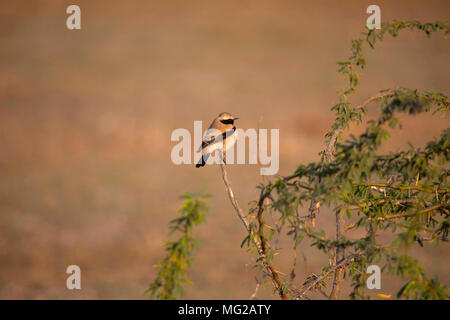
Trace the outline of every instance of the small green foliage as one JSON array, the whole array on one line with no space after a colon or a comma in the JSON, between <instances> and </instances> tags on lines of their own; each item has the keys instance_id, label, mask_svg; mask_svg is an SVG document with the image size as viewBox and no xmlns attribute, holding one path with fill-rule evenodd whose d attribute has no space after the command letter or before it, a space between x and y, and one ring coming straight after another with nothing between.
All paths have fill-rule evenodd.
<instances>
[{"instance_id":1,"label":"small green foliage","mask_svg":"<svg viewBox=\"0 0 450 320\"><path fill-rule=\"evenodd\" d=\"M179 197L184 200L184 204L178 210L181 214L179 218L172 219L169 224L169 236L176 232L181 233L181 237L176 241L170 241L166 242L166 246L167 256L156 266L159 270L156 278L150 285L146 292L151 296L161 300L174 300L184 295L183 283L191 284L186 275L186 269L191 266L193 259L193 251L197 249L199 241L192 236L193 227L205 221L206 215L208 209L202 199L209 197L210 195L185 193Z\"/></svg>"},{"instance_id":2,"label":"small green foliage","mask_svg":"<svg viewBox=\"0 0 450 320\"><path fill-rule=\"evenodd\" d=\"M350 122L354 122L361 123L362 116L367 111L365 107L361 109L357 107L352 107L348 100L348 96L354 93L359 83L360 77L358 69L362 70L366 67L367 63L363 53L364 47L368 45L370 48L374 49L376 44L384 39L385 34L388 33L393 37L397 37L401 31L405 29L421 31L428 37L435 32L443 32L446 36L450 30L450 24L446 22L423 23L416 20L404 22L400 21L395 21L391 23L383 23L380 29L367 30L362 33L362 37L358 39L352 40L351 55L348 60L338 62L338 72L343 75L347 83L347 87L340 93L339 102L331 109L336 112L337 116L336 120L332 127L332 130L326 136L330 138L334 130L339 127L343 129L347 129ZM429 98L438 98L431 95L430 93ZM429 95L425 91L424 95Z\"/></svg>"}]
</instances>

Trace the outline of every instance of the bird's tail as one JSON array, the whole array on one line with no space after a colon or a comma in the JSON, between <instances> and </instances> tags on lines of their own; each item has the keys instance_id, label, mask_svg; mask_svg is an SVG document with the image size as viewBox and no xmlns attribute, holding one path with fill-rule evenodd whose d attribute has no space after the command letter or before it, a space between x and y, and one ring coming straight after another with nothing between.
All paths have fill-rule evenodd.
<instances>
[{"instance_id":1,"label":"bird's tail","mask_svg":"<svg viewBox=\"0 0 450 320\"><path fill-rule=\"evenodd\" d=\"M196 164L196 168L203 167L206 163L207 160L209 156L209 154L204 154L206 155L203 155L199 162Z\"/></svg>"}]
</instances>

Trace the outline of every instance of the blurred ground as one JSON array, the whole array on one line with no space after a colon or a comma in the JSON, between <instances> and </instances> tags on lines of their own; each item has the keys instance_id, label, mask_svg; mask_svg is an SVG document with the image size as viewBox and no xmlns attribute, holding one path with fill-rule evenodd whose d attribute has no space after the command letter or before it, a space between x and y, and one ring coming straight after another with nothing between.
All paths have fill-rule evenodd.
<instances>
[{"instance_id":1,"label":"blurred ground","mask_svg":"<svg viewBox=\"0 0 450 320\"><path fill-rule=\"evenodd\" d=\"M316 160L334 116L329 109L336 103L337 91L345 84L337 73L336 61L349 57L350 40L358 36L367 18L365 11L370 3L365 1L220 1L75 1L82 9L82 31L68 31L65 26L65 8L74 1L10 1L0 3L0 299L91 298L115 299L144 298L143 292L156 274L153 266L163 257L168 221L175 217L181 202L177 196L186 191L196 192L204 186L214 196L209 201L210 211L207 224L199 227L198 234L204 244L196 255L196 264L189 274L195 285L187 288L188 299L248 298L254 290L253 256L239 248L245 232L228 203L218 167L174 166L170 160L170 133L177 128L192 128L194 119L208 123L220 112L227 111L240 116L239 127L280 128L280 175L289 174L300 164ZM386 39L374 52L368 52L368 67L362 78L362 85L351 101L358 103L381 89L398 86L434 90L449 94L449 41L438 34L429 39L407 31L397 40ZM450 1L378 1L384 21L418 19L423 21L448 20ZM399 148L409 141L419 146L439 134L449 120L420 116L406 121L403 131L395 133L388 147ZM255 187L262 180L257 166L231 166L229 173L238 199L244 206L259 195ZM439 275L441 282L449 283L450 249L444 244L439 248L428 247L415 252L432 275ZM326 259L305 246L301 250L308 258L306 266L300 254L297 275L302 280L307 272L318 271ZM82 290L76 292L65 289L65 268L71 264L80 265L82 272ZM394 293L400 282L385 278L382 283L383 293ZM334 218L325 211L317 222L330 228ZM275 298L269 288L259 292L259 298ZM291 260L281 254L279 260L281 267Z\"/></svg>"}]
</instances>

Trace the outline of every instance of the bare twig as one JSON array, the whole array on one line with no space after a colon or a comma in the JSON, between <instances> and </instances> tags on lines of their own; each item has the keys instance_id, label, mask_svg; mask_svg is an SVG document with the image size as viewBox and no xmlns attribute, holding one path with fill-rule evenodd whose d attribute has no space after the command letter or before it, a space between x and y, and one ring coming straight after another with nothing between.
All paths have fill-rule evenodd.
<instances>
[{"instance_id":1,"label":"bare twig","mask_svg":"<svg viewBox=\"0 0 450 320\"><path fill-rule=\"evenodd\" d=\"M379 222L383 221L386 221L399 218L407 217L411 217L431 212L440 209L450 208L450 204L440 204L428 207L423 210L413 213L403 212L396 214L389 215L384 217L379 217L375 220ZM345 227L345 231L352 229L356 226L356 222L351 224Z\"/></svg>"},{"instance_id":2,"label":"bare twig","mask_svg":"<svg viewBox=\"0 0 450 320\"><path fill-rule=\"evenodd\" d=\"M250 226L248 220L243 213L243 212L234 196L234 194L231 187L231 182L230 184L224 162L220 164L222 171L222 177L225 184L228 195L231 202L238 216L244 225L248 233L250 233Z\"/></svg>"},{"instance_id":3,"label":"bare twig","mask_svg":"<svg viewBox=\"0 0 450 320\"><path fill-rule=\"evenodd\" d=\"M394 186L382 183L367 183L363 184L354 184L357 185L366 186L378 191L384 192L386 188L398 190L403 191L408 191L412 190L417 191L432 193L450 193L450 189L427 189L422 187L414 186L402 186L398 185Z\"/></svg>"},{"instance_id":4,"label":"bare twig","mask_svg":"<svg viewBox=\"0 0 450 320\"><path fill-rule=\"evenodd\" d=\"M407 207L408 205L415 204L420 204L421 202L417 200L411 199L400 199L402 200L390 201L393 205ZM368 207L372 207L378 205L382 205L389 201L384 200L386 199L380 199L382 200L371 202L373 201L365 202L363 203ZM356 205L351 205L347 207L350 210L360 210L364 207L357 203Z\"/></svg>"},{"instance_id":5,"label":"bare twig","mask_svg":"<svg viewBox=\"0 0 450 320\"><path fill-rule=\"evenodd\" d=\"M222 172L222 177L230 200L238 216L244 225L249 235L253 241L258 251L258 253L264 268L266 269L272 280L279 294L282 299L287 299L287 296L283 289L283 285L279 276L279 271L276 270L271 263L267 261L266 256L266 251L267 245L266 240L262 232L265 224L262 219L263 206L263 202L265 198L260 199L258 206L259 208L257 217L259 228L257 235L259 239L259 243L256 237L252 237L252 230L250 229L250 225L248 221L234 196L228 177L225 164L223 162L220 164Z\"/></svg>"},{"instance_id":6,"label":"bare twig","mask_svg":"<svg viewBox=\"0 0 450 320\"><path fill-rule=\"evenodd\" d=\"M333 132L324 151L324 159L329 162L332 162L334 159L334 155L336 142L339 136L342 131L342 127L340 126L338 126Z\"/></svg>"},{"instance_id":7,"label":"bare twig","mask_svg":"<svg viewBox=\"0 0 450 320\"><path fill-rule=\"evenodd\" d=\"M255 300L260 287L263 281L264 275L262 275L260 280L256 277L255 276L256 286L254 292L252 294L249 299L251 300Z\"/></svg>"},{"instance_id":8,"label":"bare twig","mask_svg":"<svg viewBox=\"0 0 450 320\"><path fill-rule=\"evenodd\" d=\"M341 267L337 267L335 272L332 289L329 298L333 300L338 300L339 296L344 273L344 269ZM343 218L340 210L336 212L336 241L340 240L342 232ZM335 250L334 265L338 265L344 258L345 250L338 245L337 245Z\"/></svg>"},{"instance_id":9,"label":"bare twig","mask_svg":"<svg viewBox=\"0 0 450 320\"><path fill-rule=\"evenodd\" d=\"M303 258L303 259L305 271L306 274L309 274L309 270L307 258L302 252Z\"/></svg>"},{"instance_id":10,"label":"bare twig","mask_svg":"<svg viewBox=\"0 0 450 320\"><path fill-rule=\"evenodd\" d=\"M293 253L293 262L291 271L290 275L290 279L291 285L294 280L296 276L295 269L296 271L297 261L297 249L296 240L294 240Z\"/></svg>"}]
</instances>

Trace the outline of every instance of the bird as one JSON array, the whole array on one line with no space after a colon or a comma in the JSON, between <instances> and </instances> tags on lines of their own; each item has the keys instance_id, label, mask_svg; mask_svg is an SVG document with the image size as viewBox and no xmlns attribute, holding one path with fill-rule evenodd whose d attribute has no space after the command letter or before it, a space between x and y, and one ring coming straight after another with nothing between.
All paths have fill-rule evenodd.
<instances>
[{"instance_id":1,"label":"bird","mask_svg":"<svg viewBox=\"0 0 450 320\"><path fill-rule=\"evenodd\" d=\"M235 144L236 140L236 127L233 122L238 119L237 117L233 117L230 113L226 112L222 112L214 119L206 133L202 141L202 145L197 152L202 152L202 157L196 165L196 168L203 167L206 163L207 160L213 151L218 150L224 150L223 154ZM222 159L225 164L225 158L222 154Z\"/></svg>"}]
</instances>

